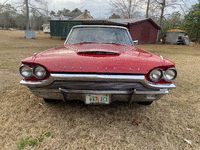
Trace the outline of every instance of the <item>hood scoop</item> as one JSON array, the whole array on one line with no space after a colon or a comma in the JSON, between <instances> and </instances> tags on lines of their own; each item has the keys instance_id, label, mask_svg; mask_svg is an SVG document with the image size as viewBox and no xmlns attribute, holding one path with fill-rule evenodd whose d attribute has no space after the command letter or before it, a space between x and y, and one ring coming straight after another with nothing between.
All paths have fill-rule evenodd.
<instances>
[{"instance_id":1,"label":"hood scoop","mask_svg":"<svg viewBox=\"0 0 200 150\"><path fill-rule=\"evenodd\" d=\"M121 53L117 51L109 51L95 50L89 50L85 51L78 51L77 54L88 54L101 55L120 55Z\"/></svg>"}]
</instances>

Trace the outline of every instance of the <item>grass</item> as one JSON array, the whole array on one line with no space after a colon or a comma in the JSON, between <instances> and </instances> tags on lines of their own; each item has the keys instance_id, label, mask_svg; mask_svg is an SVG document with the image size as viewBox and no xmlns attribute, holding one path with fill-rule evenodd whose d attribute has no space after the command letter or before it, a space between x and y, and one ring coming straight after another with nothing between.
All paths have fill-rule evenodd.
<instances>
[{"instance_id":1,"label":"grass","mask_svg":"<svg viewBox=\"0 0 200 150\"><path fill-rule=\"evenodd\" d=\"M37 140L36 139L34 140L23 140L19 143L19 147L17 148L21 149L25 148L27 146L37 146L38 144Z\"/></svg>"},{"instance_id":2,"label":"grass","mask_svg":"<svg viewBox=\"0 0 200 150\"><path fill-rule=\"evenodd\" d=\"M150 106L141 106L135 103L131 104L120 102L116 102L106 106L89 106L77 101L67 102L60 102L49 104L43 102L43 99L36 97L23 86L19 85L20 80L22 79L17 70L21 64L21 60L36 53L53 47L62 45L64 41L54 38L50 39L50 35L36 32L36 39L32 39L28 40L24 38L24 32L20 31L0 31L0 90L0 139L0 144L2 149L129 149L157 149L183 149L187 150L200 148L199 138L200 140L200 78L200 46L162 45L158 44L150 45L137 45L141 48L155 53L175 62L178 72L178 76L174 83L176 84L177 88L170 91L170 94L166 95L160 100L155 102ZM187 142L191 140L191 144Z\"/></svg>"},{"instance_id":3,"label":"grass","mask_svg":"<svg viewBox=\"0 0 200 150\"><path fill-rule=\"evenodd\" d=\"M43 135L39 135L41 136L37 139L32 139L32 136L31 136L27 138L25 139L27 140L21 140L19 144L18 145L18 149L23 149L28 146L31 147L37 146L38 144L38 142L42 142L43 141L45 137L50 137L51 135L51 133L49 132L47 132Z\"/></svg>"}]
</instances>

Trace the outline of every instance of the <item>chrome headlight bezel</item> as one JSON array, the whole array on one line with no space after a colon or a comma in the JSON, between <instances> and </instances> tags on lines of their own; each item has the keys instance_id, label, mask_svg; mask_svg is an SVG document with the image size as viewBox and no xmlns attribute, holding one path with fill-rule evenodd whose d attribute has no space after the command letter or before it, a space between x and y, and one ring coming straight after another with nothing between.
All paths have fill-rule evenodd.
<instances>
[{"instance_id":1,"label":"chrome headlight bezel","mask_svg":"<svg viewBox=\"0 0 200 150\"><path fill-rule=\"evenodd\" d=\"M40 65L38 65L33 68L33 72L34 76L38 79L42 79L46 77L47 73L46 69L42 66ZM42 69L44 71L40 71L40 72L42 75L43 76L39 76L36 71L37 71L38 68ZM41 73L41 72L42 72L43 73Z\"/></svg>"},{"instance_id":2,"label":"chrome headlight bezel","mask_svg":"<svg viewBox=\"0 0 200 150\"><path fill-rule=\"evenodd\" d=\"M22 65L19 69L20 75L25 78L28 79L32 77L33 75L33 70L30 66L26 65ZM29 76L25 76L23 73L23 70L21 69L25 68L25 67L29 70L30 74Z\"/></svg>"},{"instance_id":3,"label":"chrome headlight bezel","mask_svg":"<svg viewBox=\"0 0 200 150\"><path fill-rule=\"evenodd\" d=\"M151 81L156 82L160 81L163 77L163 70L159 68L156 68L154 69L150 72L149 77ZM160 78L155 79L154 77L157 76L159 74L160 74L159 77ZM154 74L156 76L153 77L153 76ZM157 72L158 74L155 73Z\"/></svg>"},{"instance_id":4,"label":"chrome headlight bezel","mask_svg":"<svg viewBox=\"0 0 200 150\"><path fill-rule=\"evenodd\" d=\"M167 82L171 82L173 80L177 77L177 70L174 68L169 68L164 72L163 77ZM170 79L166 76L170 74L167 72L172 71L173 71L174 75L173 74L173 78ZM167 75L167 73L168 73L168 74Z\"/></svg>"}]
</instances>

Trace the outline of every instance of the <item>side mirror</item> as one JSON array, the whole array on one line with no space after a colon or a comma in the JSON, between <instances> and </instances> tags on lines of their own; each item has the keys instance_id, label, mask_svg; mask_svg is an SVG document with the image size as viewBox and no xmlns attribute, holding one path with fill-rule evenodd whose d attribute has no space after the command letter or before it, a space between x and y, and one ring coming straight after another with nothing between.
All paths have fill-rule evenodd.
<instances>
[{"instance_id":1,"label":"side mirror","mask_svg":"<svg viewBox=\"0 0 200 150\"><path fill-rule=\"evenodd\" d=\"M133 42L135 47L136 46L138 45L138 40L134 40Z\"/></svg>"}]
</instances>

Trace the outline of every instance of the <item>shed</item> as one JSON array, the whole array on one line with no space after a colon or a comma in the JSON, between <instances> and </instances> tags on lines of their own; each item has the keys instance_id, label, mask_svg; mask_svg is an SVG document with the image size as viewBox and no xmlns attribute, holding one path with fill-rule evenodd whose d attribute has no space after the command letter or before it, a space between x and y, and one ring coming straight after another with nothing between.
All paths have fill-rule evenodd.
<instances>
[{"instance_id":1,"label":"shed","mask_svg":"<svg viewBox=\"0 0 200 150\"><path fill-rule=\"evenodd\" d=\"M167 43L176 44L178 40L178 37L181 36L181 37L185 36L185 31L176 29L170 29L172 30L168 30L166 35L167 35L166 41Z\"/></svg>"},{"instance_id":2,"label":"shed","mask_svg":"<svg viewBox=\"0 0 200 150\"><path fill-rule=\"evenodd\" d=\"M103 19L83 19L79 20L50 20L50 32L51 30L50 35L53 36L57 36L62 38L66 38L70 31L73 26L80 25L106 25L127 26L127 23L122 23L114 22Z\"/></svg>"},{"instance_id":3,"label":"shed","mask_svg":"<svg viewBox=\"0 0 200 150\"><path fill-rule=\"evenodd\" d=\"M71 28L75 25L110 25L123 26L128 28L131 36L133 40L138 40L138 42L142 44L145 43L155 43L157 39L158 30L162 29L150 18L148 18L146 19L137 20L131 19L93 19L73 20L69 20L65 21L61 20L62 21L54 20L50 20L51 36L59 36L63 38L66 38Z\"/></svg>"},{"instance_id":4,"label":"shed","mask_svg":"<svg viewBox=\"0 0 200 150\"><path fill-rule=\"evenodd\" d=\"M141 44L154 43L158 40L157 39L158 30L161 30L160 26L157 25L151 18L147 18L147 19L138 20L134 20L130 22L129 23L129 31L133 40L139 40L137 41Z\"/></svg>"}]
</instances>

